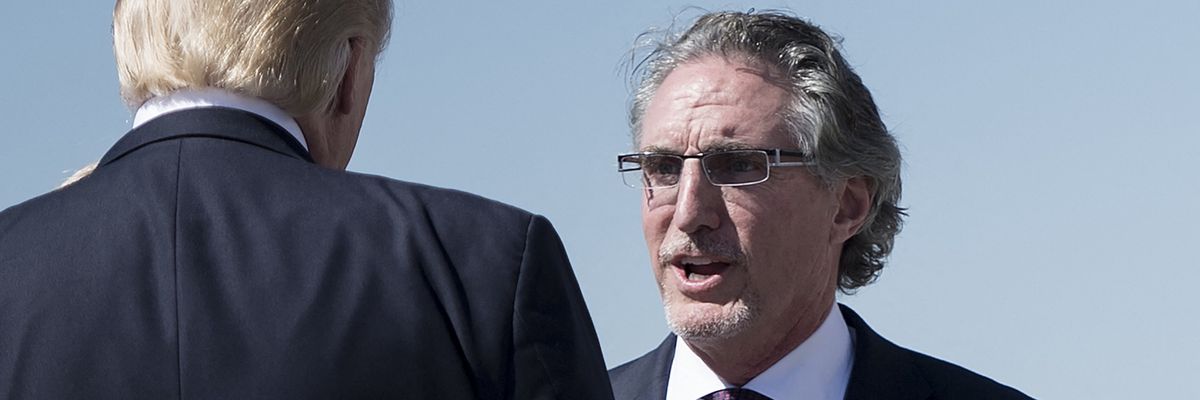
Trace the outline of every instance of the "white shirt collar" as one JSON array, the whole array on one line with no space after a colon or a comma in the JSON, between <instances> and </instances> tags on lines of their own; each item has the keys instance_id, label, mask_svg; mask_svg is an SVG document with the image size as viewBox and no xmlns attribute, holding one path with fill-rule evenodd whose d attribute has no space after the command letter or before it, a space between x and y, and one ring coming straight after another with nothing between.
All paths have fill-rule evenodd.
<instances>
[{"instance_id":1,"label":"white shirt collar","mask_svg":"<svg viewBox=\"0 0 1200 400\"><path fill-rule=\"evenodd\" d=\"M751 389L774 399L839 400L844 397L853 363L854 348L851 335L836 302L820 327L806 340L765 371L749 381L743 388ZM694 400L715 391L734 386L724 383L683 340L678 338L669 377L666 400Z\"/></svg>"},{"instance_id":2,"label":"white shirt collar","mask_svg":"<svg viewBox=\"0 0 1200 400\"><path fill-rule=\"evenodd\" d=\"M307 144L300 127L293 117L277 106L265 100L238 94L221 89L213 88L186 88L175 91L168 95L148 99L136 112L133 124L133 129L138 127L154 118L171 112L189 109L212 107L223 107L237 109L253 113L269 120L282 127L289 133L307 150Z\"/></svg>"}]
</instances>

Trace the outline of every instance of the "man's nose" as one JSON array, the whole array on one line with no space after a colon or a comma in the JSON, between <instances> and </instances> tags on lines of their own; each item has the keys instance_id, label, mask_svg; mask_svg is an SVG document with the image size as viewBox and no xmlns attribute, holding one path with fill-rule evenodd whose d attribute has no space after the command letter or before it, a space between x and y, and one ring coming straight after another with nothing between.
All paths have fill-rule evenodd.
<instances>
[{"instance_id":1,"label":"man's nose","mask_svg":"<svg viewBox=\"0 0 1200 400\"><path fill-rule=\"evenodd\" d=\"M673 221L677 228L686 233L693 233L705 228L714 230L720 227L720 210L724 207L721 188L713 185L709 181L702 168L700 160L686 160L682 169L677 188L676 206Z\"/></svg>"}]
</instances>

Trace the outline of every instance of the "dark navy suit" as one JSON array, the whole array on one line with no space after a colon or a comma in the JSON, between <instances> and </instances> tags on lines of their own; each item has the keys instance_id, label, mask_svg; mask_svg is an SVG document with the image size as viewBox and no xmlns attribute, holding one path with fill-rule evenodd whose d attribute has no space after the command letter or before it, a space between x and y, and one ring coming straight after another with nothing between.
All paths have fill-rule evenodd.
<instances>
[{"instance_id":1,"label":"dark navy suit","mask_svg":"<svg viewBox=\"0 0 1200 400\"><path fill-rule=\"evenodd\" d=\"M307 153L283 129L255 115L230 109L212 108L166 114L128 133L105 155L94 174L72 185L0 212L0 398L9 399L301 399L359 398L608 399L611 395L595 331L557 233L544 218L470 194L324 168L313 164Z\"/></svg>"},{"instance_id":2,"label":"dark navy suit","mask_svg":"<svg viewBox=\"0 0 1200 400\"><path fill-rule=\"evenodd\" d=\"M854 361L845 396L845 400L947 400L952 399L975 400L1017 400L1030 398L1020 392L953 364L902 348L879 336L852 310L842 304L840 310L846 323L854 332ZM617 400L661 400L665 398L676 341L674 334L669 336L659 347L647 354L609 371Z\"/></svg>"}]
</instances>

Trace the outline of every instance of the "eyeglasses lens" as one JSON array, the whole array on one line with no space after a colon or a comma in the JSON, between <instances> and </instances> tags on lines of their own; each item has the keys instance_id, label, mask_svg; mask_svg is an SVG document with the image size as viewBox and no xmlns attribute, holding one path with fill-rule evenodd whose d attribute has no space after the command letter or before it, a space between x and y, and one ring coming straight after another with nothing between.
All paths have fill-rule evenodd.
<instances>
[{"instance_id":1,"label":"eyeglasses lens","mask_svg":"<svg viewBox=\"0 0 1200 400\"><path fill-rule=\"evenodd\" d=\"M625 157L621 161L620 169L622 172L622 179L626 185L635 188L650 187L654 188L671 186L677 183L682 166L682 158L670 155L642 154Z\"/></svg>"},{"instance_id":2,"label":"eyeglasses lens","mask_svg":"<svg viewBox=\"0 0 1200 400\"><path fill-rule=\"evenodd\" d=\"M769 158L766 152L753 150L731 151L714 153L703 156L701 160L706 176L712 184L726 186L752 184L764 181L769 177ZM676 155L662 154L639 154L621 158L619 167L622 173L622 178L626 185L636 188L660 188L673 186L678 183L683 168L684 158Z\"/></svg>"},{"instance_id":3,"label":"eyeglasses lens","mask_svg":"<svg viewBox=\"0 0 1200 400\"><path fill-rule=\"evenodd\" d=\"M702 159L703 165L713 184L720 185L732 185L762 182L768 175L769 161L767 155L760 151L731 151L711 154Z\"/></svg>"}]
</instances>

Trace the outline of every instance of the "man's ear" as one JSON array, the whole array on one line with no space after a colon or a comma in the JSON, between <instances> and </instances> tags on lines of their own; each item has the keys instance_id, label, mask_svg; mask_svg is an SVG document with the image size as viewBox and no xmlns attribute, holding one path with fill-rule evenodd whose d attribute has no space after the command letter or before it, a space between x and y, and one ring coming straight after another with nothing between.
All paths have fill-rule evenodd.
<instances>
[{"instance_id":1,"label":"man's ear","mask_svg":"<svg viewBox=\"0 0 1200 400\"><path fill-rule=\"evenodd\" d=\"M870 212L873 200L870 178L859 176L847 179L834 194L837 196L838 210L834 218L833 231L830 238L836 243L843 243L858 233L864 224Z\"/></svg>"},{"instance_id":2,"label":"man's ear","mask_svg":"<svg viewBox=\"0 0 1200 400\"><path fill-rule=\"evenodd\" d=\"M337 114L348 114L354 111L356 108L359 97L355 96L359 91L367 89L365 88L357 87L356 83L359 82L358 75L364 73L363 68L364 57L368 54L365 48L365 41L359 37L349 38L350 51L346 69L342 77L333 105Z\"/></svg>"}]
</instances>

